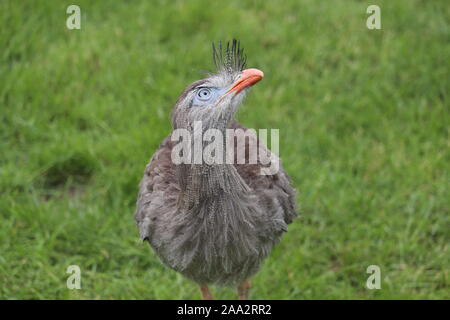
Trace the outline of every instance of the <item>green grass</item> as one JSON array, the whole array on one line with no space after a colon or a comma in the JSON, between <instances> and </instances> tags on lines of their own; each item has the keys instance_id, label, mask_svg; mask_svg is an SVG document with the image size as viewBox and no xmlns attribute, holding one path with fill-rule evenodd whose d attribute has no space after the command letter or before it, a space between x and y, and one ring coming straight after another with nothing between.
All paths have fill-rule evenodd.
<instances>
[{"instance_id":1,"label":"green grass","mask_svg":"<svg viewBox=\"0 0 450 320\"><path fill-rule=\"evenodd\" d=\"M0 1L0 299L199 299L198 287L162 266L146 244L141 244L133 217L137 187L147 161L170 130L170 109L185 86L203 76L198 70L212 70L210 42L238 37L248 53L248 66L263 69L266 78L253 89L239 115L239 121L251 128L280 128L280 153L297 189L301 214L253 280L253 299L420 299L449 298L449 245L450 215L449 176L450 8L447 1L296 1L231 1L210 3L205 1L21 1ZM82 30L66 30L66 6L76 2L82 9ZM366 29L367 5L379 4L382 11L382 31ZM382 290L366 290L366 267L379 264L382 274ZM66 289L67 266L75 264L82 269L82 290ZM232 289L212 288L218 298L236 298Z\"/></svg>"}]
</instances>

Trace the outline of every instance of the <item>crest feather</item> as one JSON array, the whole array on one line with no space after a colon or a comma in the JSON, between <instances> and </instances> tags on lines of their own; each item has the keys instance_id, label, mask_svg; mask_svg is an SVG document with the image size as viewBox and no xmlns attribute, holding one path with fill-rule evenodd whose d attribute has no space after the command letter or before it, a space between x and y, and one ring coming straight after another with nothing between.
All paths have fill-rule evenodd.
<instances>
[{"instance_id":1,"label":"crest feather","mask_svg":"<svg viewBox=\"0 0 450 320\"><path fill-rule=\"evenodd\" d=\"M246 63L247 58L244 52L243 48L240 47L240 41L233 39L231 45L228 41L225 50L222 46L222 42L219 41L217 49L214 43L212 43L213 60L218 72L225 72L229 74L240 71L244 70Z\"/></svg>"}]
</instances>

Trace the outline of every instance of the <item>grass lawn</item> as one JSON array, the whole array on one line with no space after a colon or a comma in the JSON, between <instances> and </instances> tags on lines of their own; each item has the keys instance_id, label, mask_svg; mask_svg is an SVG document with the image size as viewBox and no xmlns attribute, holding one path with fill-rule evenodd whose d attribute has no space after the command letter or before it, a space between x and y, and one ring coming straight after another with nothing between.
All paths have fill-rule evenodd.
<instances>
[{"instance_id":1,"label":"grass lawn","mask_svg":"<svg viewBox=\"0 0 450 320\"><path fill-rule=\"evenodd\" d=\"M450 102L450 7L447 1L392 0L378 1L216 1L27 1L1 0L0 11L0 299L199 299L198 287L162 265L146 244L141 244L133 216L138 187L146 163L170 129L170 110L183 88L203 76L200 70L212 70L211 41L239 38L248 56L248 66L264 70L266 77L251 91L237 119L248 128L280 128L280 154L297 190L301 214L254 278L251 299L419 299L450 298L449 282L450 202L449 146ZM75 3L81 7L81 30L66 29L66 6ZM366 7L372 3L381 6L382 30L368 30ZM381 267L381 290L366 289L366 268L372 264ZM68 290L66 284L68 265L81 267L81 290ZM217 298L235 298L234 289L212 288Z\"/></svg>"}]
</instances>

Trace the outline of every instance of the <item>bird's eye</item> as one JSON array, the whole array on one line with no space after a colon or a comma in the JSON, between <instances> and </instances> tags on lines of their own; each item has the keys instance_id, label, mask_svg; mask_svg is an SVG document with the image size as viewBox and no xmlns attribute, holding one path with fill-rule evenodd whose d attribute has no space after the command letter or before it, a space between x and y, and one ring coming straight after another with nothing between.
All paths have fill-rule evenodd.
<instances>
[{"instance_id":1,"label":"bird's eye","mask_svg":"<svg viewBox=\"0 0 450 320\"><path fill-rule=\"evenodd\" d=\"M206 101L210 99L212 94L211 95L211 90L208 88L200 88L202 89L198 90L197 95L198 98L203 101Z\"/></svg>"}]
</instances>

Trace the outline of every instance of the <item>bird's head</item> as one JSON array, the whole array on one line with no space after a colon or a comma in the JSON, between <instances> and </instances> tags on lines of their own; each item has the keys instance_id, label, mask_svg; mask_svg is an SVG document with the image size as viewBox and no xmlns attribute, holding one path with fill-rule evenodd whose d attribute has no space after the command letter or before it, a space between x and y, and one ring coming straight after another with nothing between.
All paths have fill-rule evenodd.
<instances>
[{"instance_id":1,"label":"bird's head","mask_svg":"<svg viewBox=\"0 0 450 320\"><path fill-rule=\"evenodd\" d=\"M227 44L226 48L223 48L220 42L217 49L213 43L213 58L218 71L203 79L196 81L187 87L179 97L175 105L172 115L172 125L174 129L181 128L192 128L195 121L202 121L203 128L210 128L225 129L233 118L245 95L248 88L262 79L264 75L263 72L257 69L245 69L246 58L238 41L234 40Z\"/></svg>"}]
</instances>

